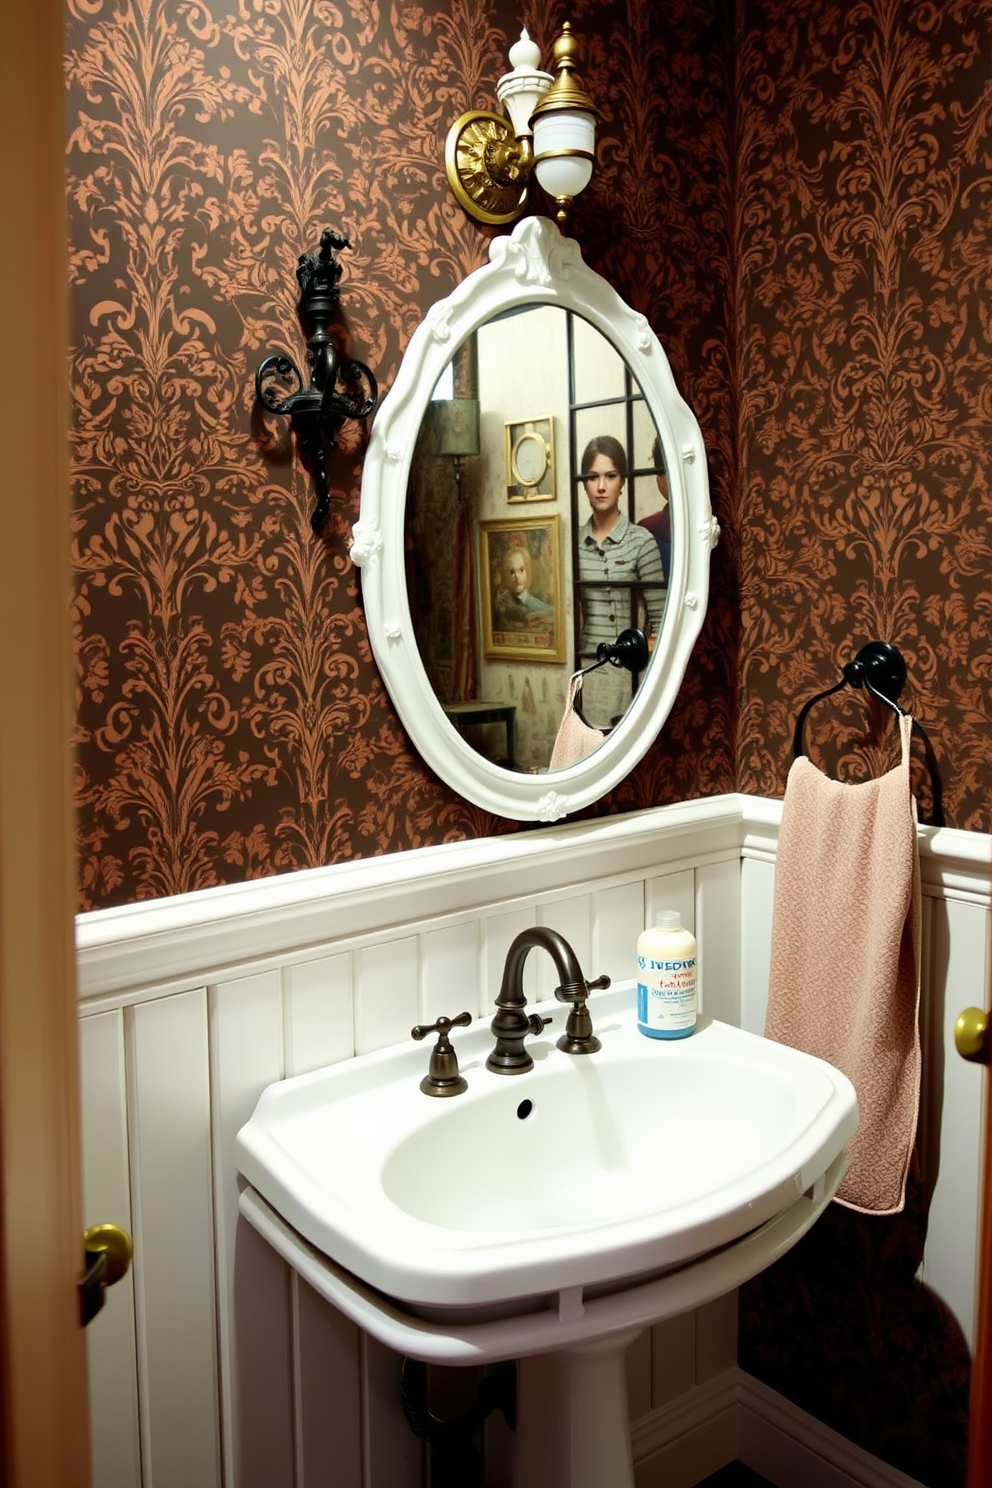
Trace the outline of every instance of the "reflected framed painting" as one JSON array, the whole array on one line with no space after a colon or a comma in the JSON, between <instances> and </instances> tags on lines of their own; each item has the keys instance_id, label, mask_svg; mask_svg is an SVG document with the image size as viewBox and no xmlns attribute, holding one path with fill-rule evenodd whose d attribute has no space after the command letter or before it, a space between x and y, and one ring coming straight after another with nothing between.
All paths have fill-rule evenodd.
<instances>
[{"instance_id":1,"label":"reflected framed painting","mask_svg":"<svg viewBox=\"0 0 992 1488\"><path fill-rule=\"evenodd\" d=\"M565 661L565 633L562 574L561 521L557 514L540 517L483 521L479 523L479 556L480 592L485 655L489 660L512 659L557 663Z\"/></svg>"}]
</instances>

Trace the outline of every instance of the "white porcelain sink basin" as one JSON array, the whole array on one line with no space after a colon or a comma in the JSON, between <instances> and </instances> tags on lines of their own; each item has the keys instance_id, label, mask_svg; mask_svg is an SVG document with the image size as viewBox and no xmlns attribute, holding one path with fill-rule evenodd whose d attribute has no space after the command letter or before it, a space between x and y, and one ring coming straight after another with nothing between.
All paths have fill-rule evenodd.
<instances>
[{"instance_id":1,"label":"white porcelain sink basin","mask_svg":"<svg viewBox=\"0 0 992 1488\"><path fill-rule=\"evenodd\" d=\"M400 1139L382 1167L381 1184L386 1197L415 1219L453 1231L494 1234L503 1244L551 1230L599 1229L680 1211L679 1229L690 1219L689 1206L721 1193L725 1207L753 1203L755 1191L734 1192L734 1185L755 1175L779 1143L831 1095L829 1077L817 1069L799 1090L786 1073L770 1064L755 1081L753 1047L733 1049L734 1033L713 1025L692 1044L659 1050L643 1040L612 1038L605 1058L571 1058L554 1053L544 1061L532 1094L522 1084L508 1090L506 1078L491 1077L485 1094ZM790 1171L786 1179L789 1200L802 1190L801 1173ZM519 1111L522 1099L532 1103L527 1113ZM453 1181L436 1181L446 1171Z\"/></svg>"},{"instance_id":2,"label":"white porcelain sink basin","mask_svg":"<svg viewBox=\"0 0 992 1488\"><path fill-rule=\"evenodd\" d=\"M632 985L589 998L602 1050L577 1058L554 1047L567 1011L556 1003L539 1008L555 1018L543 1037L527 1040L536 1067L518 1077L490 1073L483 1065L493 1042L487 1019L452 1037L469 1090L456 1098L432 1099L418 1089L429 1058L428 1046L405 1045L270 1086L237 1138L238 1169L279 1220L313 1250L407 1311L479 1319L498 1306L525 1310L544 1294L614 1292L662 1275L738 1242L816 1190L821 1208L825 1173L833 1192L842 1170L839 1156L858 1123L854 1091L843 1075L820 1061L706 1018L691 1038L669 1042L645 1039L636 1030Z\"/></svg>"}]
</instances>

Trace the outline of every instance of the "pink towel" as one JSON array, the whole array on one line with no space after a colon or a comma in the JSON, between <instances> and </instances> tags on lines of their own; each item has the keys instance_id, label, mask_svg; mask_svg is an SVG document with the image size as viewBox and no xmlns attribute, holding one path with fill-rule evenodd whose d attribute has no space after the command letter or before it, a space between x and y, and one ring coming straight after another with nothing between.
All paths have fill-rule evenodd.
<instances>
[{"instance_id":1,"label":"pink towel","mask_svg":"<svg viewBox=\"0 0 992 1488\"><path fill-rule=\"evenodd\" d=\"M604 733L587 725L574 710L576 697L581 690L583 682L583 672L576 672L570 679L568 695L563 715L553 748L549 767L552 771L565 768L578 762L601 745L605 737Z\"/></svg>"},{"instance_id":2,"label":"pink towel","mask_svg":"<svg viewBox=\"0 0 992 1488\"><path fill-rule=\"evenodd\" d=\"M921 897L915 802L909 787L910 716L901 718L902 762L878 780L851 785L829 779L802 755L791 766L785 795L776 867L766 1036L823 1058L849 1076L858 1096L861 1124L847 1148L848 1168L837 1194L838 1201L863 1213L886 1214L901 1211L918 1116L920 1075L920 1044L918 1027Z\"/></svg>"}]
</instances>

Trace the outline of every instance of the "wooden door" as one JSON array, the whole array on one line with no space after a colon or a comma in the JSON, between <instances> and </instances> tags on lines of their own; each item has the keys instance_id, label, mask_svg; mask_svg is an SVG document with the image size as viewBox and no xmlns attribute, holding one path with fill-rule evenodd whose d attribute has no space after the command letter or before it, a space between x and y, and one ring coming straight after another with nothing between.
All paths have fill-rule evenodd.
<instances>
[{"instance_id":1,"label":"wooden door","mask_svg":"<svg viewBox=\"0 0 992 1488\"><path fill-rule=\"evenodd\" d=\"M0 1212L0 1480L5 1488L85 1488L89 1481L84 1335L78 1321L76 1282L82 1259L78 1145L78 1046L72 940L73 870L70 851L68 575L69 513L66 452L66 281L64 239L64 103L61 84L62 14L60 0L5 6L0 54L0 138L4 139L3 220L0 229L0 408L4 412L0 462L0 520L4 560L0 586Z\"/></svg>"},{"instance_id":2,"label":"wooden door","mask_svg":"<svg viewBox=\"0 0 992 1488\"><path fill-rule=\"evenodd\" d=\"M985 1075L985 1117L982 1202L979 1248L977 1320L971 1396L968 1488L992 1488L992 1072Z\"/></svg>"}]
</instances>

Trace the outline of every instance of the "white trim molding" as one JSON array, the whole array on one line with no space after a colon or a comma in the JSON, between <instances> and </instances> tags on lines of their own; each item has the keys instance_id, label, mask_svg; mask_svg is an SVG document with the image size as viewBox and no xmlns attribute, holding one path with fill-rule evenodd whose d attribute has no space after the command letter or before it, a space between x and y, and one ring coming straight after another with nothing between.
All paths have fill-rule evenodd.
<instances>
[{"instance_id":1,"label":"white trim molding","mask_svg":"<svg viewBox=\"0 0 992 1488\"><path fill-rule=\"evenodd\" d=\"M128 993L154 980L159 991L169 984L195 985L250 962L289 956L303 959L310 949L346 935L374 937L402 923L413 924L485 905L590 886L592 862L597 881L663 868L667 872L717 859L739 858L742 796L724 795L606 819L534 829L499 837L432 846L83 914L77 918L78 977L81 1000Z\"/></svg>"},{"instance_id":2,"label":"white trim molding","mask_svg":"<svg viewBox=\"0 0 992 1488\"><path fill-rule=\"evenodd\" d=\"M757 1379L737 1369L740 1412L738 1456L750 1467L784 1488L801 1483L804 1488L920 1488L918 1481L872 1455L807 1413Z\"/></svg>"},{"instance_id":3,"label":"white trim molding","mask_svg":"<svg viewBox=\"0 0 992 1488\"><path fill-rule=\"evenodd\" d=\"M406 851L83 914L77 918L78 979L81 1000L136 993L153 979L157 990L198 984L232 968L288 956L303 959L310 949L347 934L373 937L400 923L412 923L485 904L564 890L589 882L590 854L594 857L598 879L697 865L729 857L775 863L782 801L727 793L615 817ZM989 906L992 875L992 838L985 834L921 826L919 835L924 893Z\"/></svg>"},{"instance_id":4,"label":"white trim molding","mask_svg":"<svg viewBox=\"0 0 992 1488\"><path fill-rule=\"evenodd\" d=\"M635 1422L631 1430L637 1488L687 1488L736 1459L782 1488L922 1488L918 1481L860 1448L736 1366Z\"/></svg>"}]
</instances>

